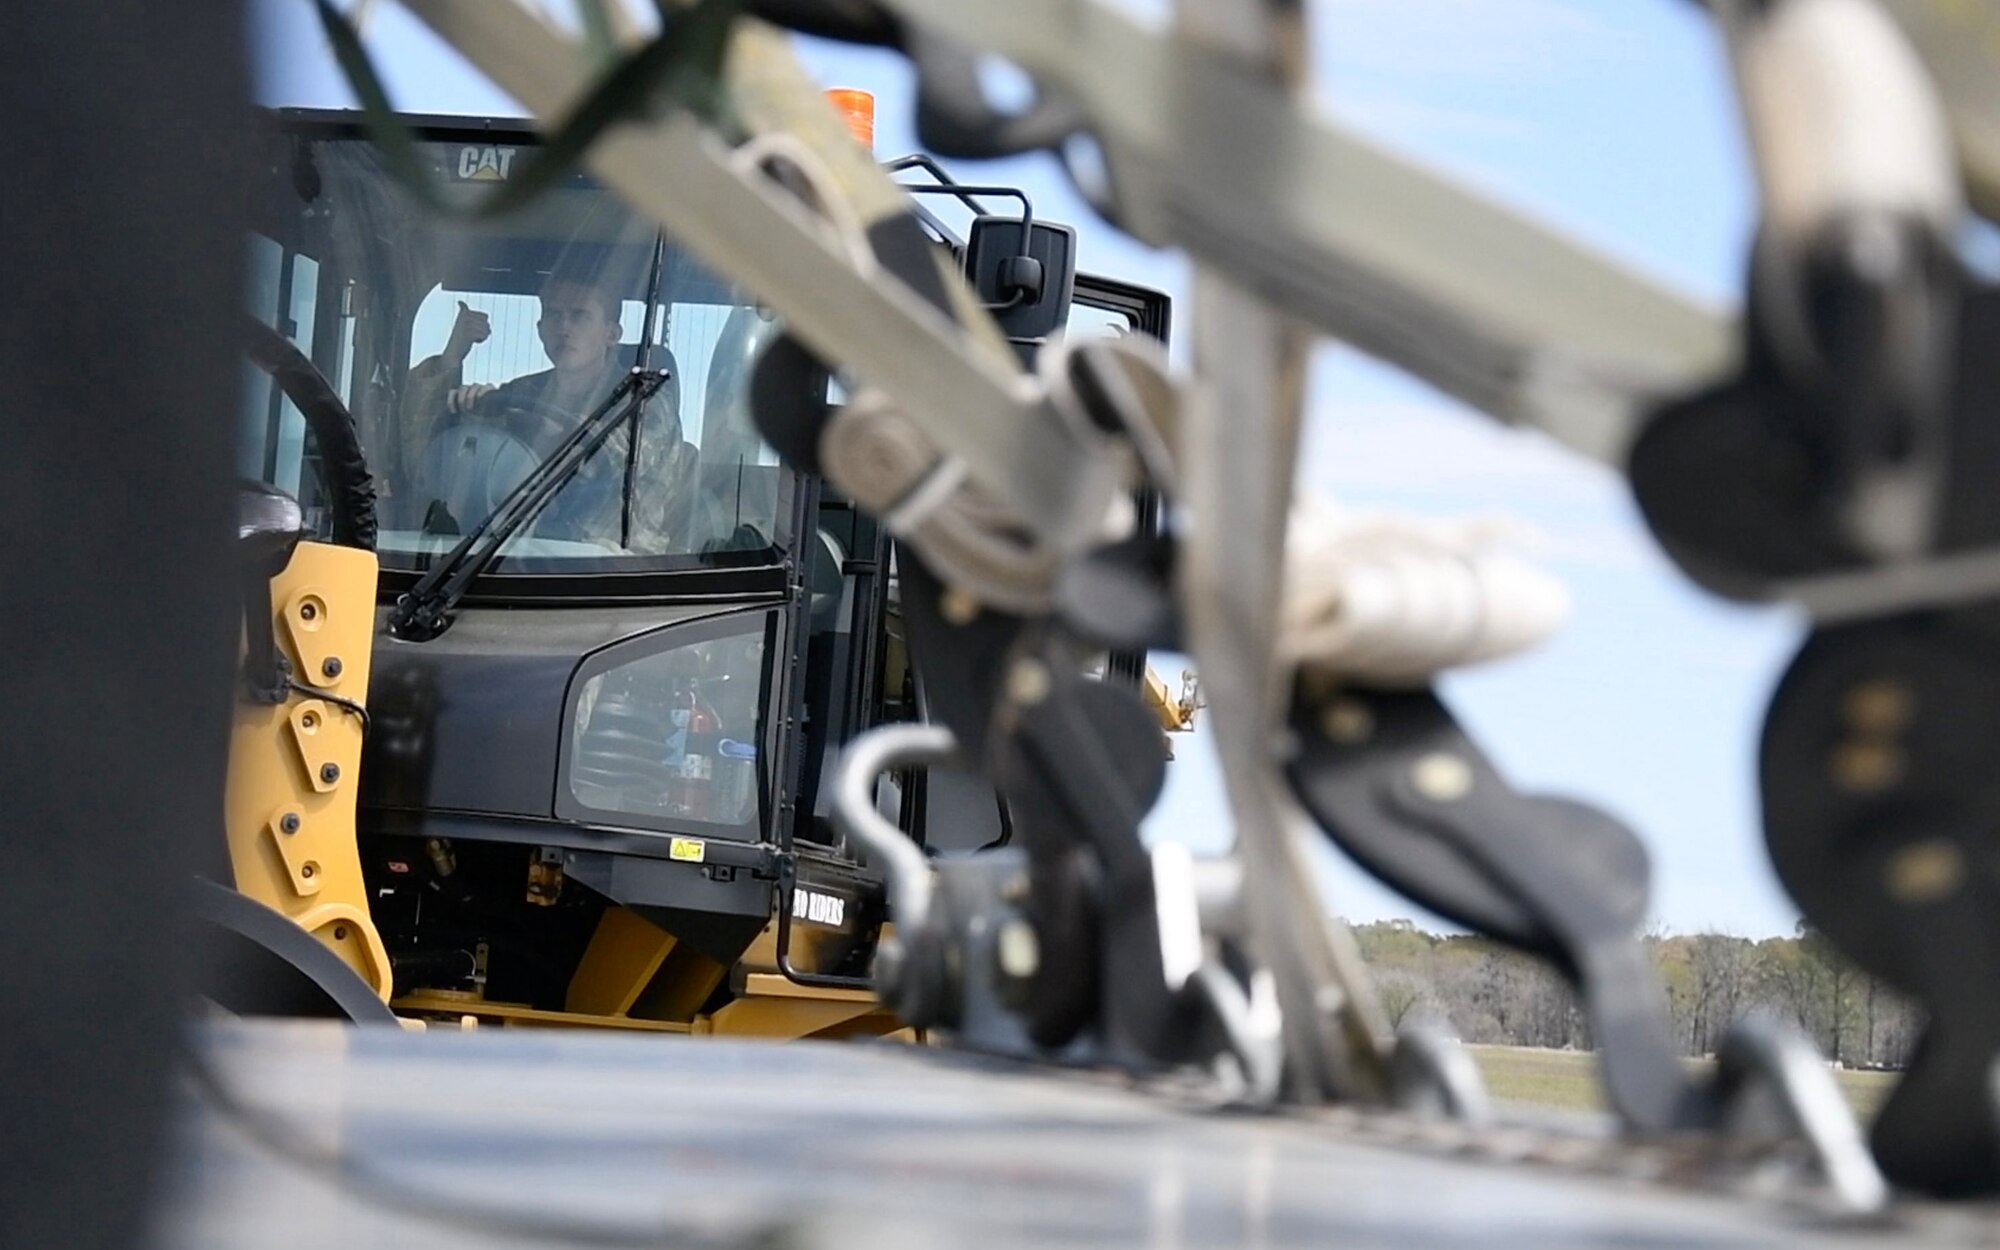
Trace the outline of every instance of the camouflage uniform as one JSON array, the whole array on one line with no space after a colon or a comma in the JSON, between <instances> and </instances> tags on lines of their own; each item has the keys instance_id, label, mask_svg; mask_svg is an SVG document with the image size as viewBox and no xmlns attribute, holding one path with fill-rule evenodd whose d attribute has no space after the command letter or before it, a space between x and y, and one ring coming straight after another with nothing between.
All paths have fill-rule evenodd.
<instances>
[{"instance_id":1,"label":"camouflage uniform","mask_svg":"<svg viewBox=\"0 0 2000 1250\"><path fill-rule=\"evenodd\" d=\"M633 476L629 539L624 531L624 481L634 423L623 418L602 445L552 499L528 531L541 536L603 542L640 555L678 554L691 551L697 453L685 440L678 414L678 376L665 383L646 404L638 424L638 462ZM435 355L412 369L404 399L401 446L402 462L412 474L441 421L447 392L461 383L462 370L449 368ZM626 374L624 368L608 363L588 405L578 412L550 402L556 378L553 368L500 385L483 403L502 407L510 397L561 410L572 423L540 427L528 441L539 456L547 457L575 425L596 408ZM461 518L467 525L481 518Z\"/></svg>"}]
</instances>

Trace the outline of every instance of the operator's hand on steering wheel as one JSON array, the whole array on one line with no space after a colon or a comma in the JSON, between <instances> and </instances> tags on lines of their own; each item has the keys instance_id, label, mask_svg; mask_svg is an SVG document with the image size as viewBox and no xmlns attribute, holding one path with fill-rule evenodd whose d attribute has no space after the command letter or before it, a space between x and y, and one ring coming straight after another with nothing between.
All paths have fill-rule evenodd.
<instances>
[{"instance_id":1,"label":"operator's hand on steering wheel","mask_svg":"<svg viewBox=\"0 0 2000 1250\"><path fill-rule=\"evenodd\" d=\"M471 309L464 300L460 300L456 317L443 352L444 358L454 366L464 363L472 347L487 340L491 334L490 318L487 313Z\"/></svg>"},{"instance_id":2,"label":"operator's hand on steering wheel","mask_svg":"<svg viewBox=\"0 0 2000 1250\"><path fill-rule=\"evenodd\" d=\"M446 394L446 407L449 412L456 413L470 412L473 406L481 399L497 390L497 386L490 384L472 384L451 389Z\"/></svg>"}]
</instances>

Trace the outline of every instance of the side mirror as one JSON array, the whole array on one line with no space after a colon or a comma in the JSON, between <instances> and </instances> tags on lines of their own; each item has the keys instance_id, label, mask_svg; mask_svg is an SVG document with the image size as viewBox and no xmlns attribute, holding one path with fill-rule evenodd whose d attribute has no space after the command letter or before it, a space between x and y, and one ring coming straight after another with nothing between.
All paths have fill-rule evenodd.
<instances>
[{"instance_id":1,"label":"side mirror","mask_svg":"<svg viewBox=\"0 0 2000 1250\"><path fill-rule=\"evenodd\" d=\"M1018 217L983 215L973 221L964 250L964 272L1011 341L1028 349L1058 332L1066 323L1076 278L1076 232L1072 227L1036 220L1026 227Z\"/></svg>"},{"instance_id":2,"label":"side mirror","mask_svg":"<svg viewBox=\"0 0 2000 1250\"><path fill-rule=\"evenodd\" d=\"M259 481L242 481L238 489L236 546L244 622L243 675L249 697L258 702L280 704L288 697L291 673L277 645L270 581L287 567L297 546L308 535L300 505L291 495Z\"/></svg>"},{"instance_id":3,"label":"side mirror","mask_svg":"<svg viewBox=\"0 0 2000 1250\"><path fill-rule=\"evenodd\" d=\"M239 565L249 577L268 581L287 566L296 547L307 533L301 507L293 496L265 483L245 480L239 483L237 502L237 548Z\"/></svg>"}]
</instances>

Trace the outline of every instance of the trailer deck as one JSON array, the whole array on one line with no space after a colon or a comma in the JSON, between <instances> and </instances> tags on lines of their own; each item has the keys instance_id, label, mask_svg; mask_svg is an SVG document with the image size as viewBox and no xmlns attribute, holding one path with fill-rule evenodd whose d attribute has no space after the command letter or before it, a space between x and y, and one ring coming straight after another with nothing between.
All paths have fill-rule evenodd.
<instances>
[{"instance_id":1,"label":"trailer deck","mask_svg":"<svg viewBox=\"0 0 2000 1250\"><path fill-rule=\"evenodd\" d=\"M1593 1139L1529 1130L1485 1134L1479 1150L1413 1124L1341 1111L1256 1116L1197 1105L1191 1098L1100 1076L1026 1068L894 1044L778 1044L523 1030L411 1033L300 1023L204 1024L194 1042L227 1103L196 1079L185 1082L159 1250L551 1244L782 1247L1033 1247L1039 1250L1127 1247L1705 1247L1865 1246L1885 1243L1990 1244L2000 1227L1990 1211L1906 1209L1887 1219L1840 1216L1798 1192L1759 1198L1676 1182L1642 1152Z\"/></svg>"}]
</instances>

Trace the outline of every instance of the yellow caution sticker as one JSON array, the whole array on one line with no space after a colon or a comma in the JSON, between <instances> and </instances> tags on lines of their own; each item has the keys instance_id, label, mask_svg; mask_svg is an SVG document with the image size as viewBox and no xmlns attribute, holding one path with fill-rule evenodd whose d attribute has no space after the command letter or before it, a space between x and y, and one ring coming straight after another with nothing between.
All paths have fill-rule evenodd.
<instances>
[{"instance_id":1,"label":"yellow caution sticker","mask_svg":"<svg viewBox=\"0 0 2000 1250\"><path fill-rule=\"evenodd\" d=\"M669 849L670 859L681 862L700 863L705 861L706 845L702 840L682 837L672 837Z\"/></svg>"}]
</instances>

